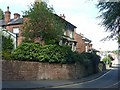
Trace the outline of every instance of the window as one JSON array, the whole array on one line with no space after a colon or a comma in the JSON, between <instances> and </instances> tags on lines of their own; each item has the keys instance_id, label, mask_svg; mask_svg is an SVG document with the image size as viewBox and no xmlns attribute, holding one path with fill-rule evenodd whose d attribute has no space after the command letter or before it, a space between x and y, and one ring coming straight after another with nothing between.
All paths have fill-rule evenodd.
<instances>
[{"instance_id":1,"label":"window","mask_svg":"<svg viewBox=\"0 0 120 90\"><path fill-rule=\"evenodd\" d=\"M74 38L74 31L67 29L69 30L64 31L64 35L65 35L71 38Z\"/></svg>"},{"instance_id":2,"label":"window","mask_svg":"<svg viewBox=\"0 0 120 90\"><path fill-rule=\"evenodd\" d=\"M14 27L13 29L13 33L16 34L20 33L19 32L19 28L18 27Z\"/></svg>"},{"instance_id":3,"label":"window","mask_svg":"<svg viewBox=\"0 0 120 90\"><path fill-rule=\"evenodd\" d=\"M68 34L70 38L74 38L73 34L74 32L70 30L69 29L69 34Z\"/></svg>"}]
</instances>

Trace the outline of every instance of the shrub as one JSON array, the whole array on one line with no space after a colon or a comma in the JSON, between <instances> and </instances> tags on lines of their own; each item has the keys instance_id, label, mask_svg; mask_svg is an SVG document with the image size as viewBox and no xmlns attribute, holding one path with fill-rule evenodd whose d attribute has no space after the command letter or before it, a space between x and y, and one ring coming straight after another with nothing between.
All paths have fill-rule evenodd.
<instances>
[{"instance_id":1,"label":"shrub","mask_svg":"<svg viewBox=\"0 0 120 90\"><path fill-rule=\"evenodd\" d=\"M34 61L35 60L39 60L39 55L40 45L38 44L26 43L24 43L22 44L15 49L12 53L11 57L16 60L23 60L21 61L29 60Z\"/></svg>"},{"instance_id":2,"label":"shrub","mask_svg":"<svg viewBox=\"0 0 120 90\"><path fill-rule=\"evenodd\" d=\"M27 61L25 60L29 61L27 60L34 61L44 62L55 63L66 63L66 59L65 61L66 56L64 55L67 55L69 50L68 47L63 46L62 48L62 46L54 45L48 45L42 46L38 44L30 43L24 43L22 44L16 49L12 52L12 57L14 60L18 60Z\"/></svg>"},{"instance_id":3,"label":"shrub","mask_svg":"<svg viewBox=\"0 0 120 90\"><path fill-rule=\"evenodd\" d=\"M81 54L83 62L82 63L86 66L92 65L94 73L98 72L99 68L98 66L100 61L100 56L99 56L95 53L83 53Z\"/></svg>"},{"instance_id":4,"label":"shrub","mask_svg":"<svg viewBox=\"0 0 120 90\"><path fill-rule=\"evenodd\" d=\"M63 47L56 45L44 45L46 46L42 46L40 52L39 51L40 56L39 57L39 61L47 62L52 63L65 63L66 62L64 58L65 56L66 51L65 47Z\"/></svg>"},{"instance_id":5,"label":"shrub","mask_svg":"<svg viewBox=\"0 0 120 90\"><path fill-rule=\"evenodd\" d=\"M8 60L12 59L11 58L11 53L14 48L13 41L14 40L12 40L10 35L8 36L6 36L2 35L2 58Z\"/></svg>"},{"instance_id":6,"label":"shrub","mask_svg":"<svg viewBox=\"0 0 120 90\"><path fill-rule=\"evenodd\" d=\"M103 58L102 61L106 64L111 64L111 59L107 56Z\"/></svg>"},{"instance_id":7,"label":"shrub","mask_svg":"<svg viewBox=\"0 0 120 90\"><path fill-rule=\"evenodd\" d=\"M2 50L7 50L12 51L14 49L13 40L12 40L10 35L8 36L6 36L2 35Z\"/></svg>"},{"instance_id":8,"label":"shrub","mask_svg":"<svg viewBox=\"0 0 120 90\"><path fill-rule=\"evenodd\" d=\"M3 50L2 53L2 59L9 60L11 60L11 51L7 51Z\"/></svg>"},{"instance_id":9,"label":"shrub","mask_svg":"<svg viewBox=\"0 0 120 90\"><path fill-rule=\"evenodd\" d=\"M24 43L22 44L15 49L12 53L12 58L15 60L30 61L44 62L55 63L63 63L61 64L65 63L63 64L70 63L68 64L78 62L87 66L90 65L91 61L92 63L92 60L95 56L92 54L85 53L79 54L78 52L74 52L69 48L71 47L66 46L52 45L48 45L42 46L38 44L32 43Z\"/></svg>"}]
</instances>

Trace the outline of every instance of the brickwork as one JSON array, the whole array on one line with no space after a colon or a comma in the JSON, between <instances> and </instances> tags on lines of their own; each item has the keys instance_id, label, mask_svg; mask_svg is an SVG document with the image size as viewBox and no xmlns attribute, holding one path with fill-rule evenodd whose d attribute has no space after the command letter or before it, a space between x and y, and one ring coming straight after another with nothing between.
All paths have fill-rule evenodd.
<instances>
[{"instance_id":1,"label":"brickwork","mask_svg":"<svg viewBox=\"0 0 120 90\"><path fill-rule=\"evenodd\" d=\"M23 30L22 26L24 25L20 24L18 25L14 25L6 26L6 29L12 32L13 32L13 28L19 28L18 40L17 38L18 42L17 40L18 43L16 44L20 45L21 44L23 39L22 34L22 28Z\"/></svg>"},{"instance_id":2,"label":"brickwork","mask_svg":"<svg viewBox=\"0 0 120 90\"><path fill-rule=\"evenodd\" d=\"M5 61L5 59L2 63L2 80L41 80L48 79L52 80L55 79L53 80L70 79L76 79L81 78L85 76L89 75L93 73L93 68L90 66L87 68L83 66L80 64L54 64L44 63L32 62L16 61Z\"/></svg>"},{"instance_id":3,"label":"brickwork","mask_svg":"<svg viewBox=\"0 0 120 90\"><path fill-rule=\"evenodd\" d=\"M9 8L10 7L7 7L7 11L5 13L5 17L4 15L5 21L6 24L10 22L11 11L10 13Z\"/></svg>"},{"instance_id":4,"label":"brickwork","mask_svg":"<svg viewBox=\"0 0 120 90\"><path fill-rule=\"evenodd\" d=\"M77 51L81 53L81 52L85 52L85 48L86 44L85 43L83 39L82 41L82 36L76 33L74 33L74 39L77 41L76 50Z\"/></svg>"}]
</instances>

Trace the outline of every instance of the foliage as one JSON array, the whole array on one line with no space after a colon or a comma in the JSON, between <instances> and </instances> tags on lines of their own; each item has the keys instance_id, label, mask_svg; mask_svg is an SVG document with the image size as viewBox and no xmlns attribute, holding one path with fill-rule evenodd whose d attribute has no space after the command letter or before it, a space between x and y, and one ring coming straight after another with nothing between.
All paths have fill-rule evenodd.
<instances>
[{"instance_id":1,"label":"foliage","mask_svg":"<svg viewBox=\"0 0 120 90\"><path fill-rule=\"evenodd\" d=\"M119 24L118 20L117 20L120 15L120 2L99 2L97 5L97 7L101 13L102 14L98 17L102 18L102 22L101 25L105 26L106 30L107 31L111 32L111 35L110 35L103 39L104 40L113 38L113 39L117 38L118 34L120 31L120 29L117 29L119 25Z\"/></svg>"},{"instance_id":2,"label":"foliage","mask_svg":"<svg viewBox=\"0 0 120 90\"><path fill-rule=\"evenodd\" d=\"M111 64L111 59L107 56L105 57L104 57L102 61L106 64Z\"/></svg>"},{"instance_id":3,"label":"foliage","mask_svg":"<svg viewBox=\"0 0 120 90\"><path fill-rule=\"evenodd\" d=\"M42 62L57 63L64 63L65 61L64 56L67 51L66 52L66 47L62 47L57 45L48 45L42 46L38 44L30 43L24 43L22 44L16 49L12 52L12 58L16 60L23 60L23 61L27 60L34 61Z\"/></svg>"},{"instance_id":4,"label":"foliage","mask_svg":"<svg viewBox=\"0 0 120 90\"><path fill-rule=\"evenodd\" d=\"M77 60L77 62L79 62L85 66L86 68L93 67L93 71L94 73L98 72L99 68L98 70L98 65L100 61L100 56L99 56L94 53L87 53L83 52L85 53L77 54L79 58L75 60Z\"/></svg>"},{"instance_id":5,"label":"foliage","mask_svg":"<svg viewBox=\"0 0 120 90\"><path fill-rule=\"evenodd\" d=\"M3 51L2 52L2 59L7 60L11 60L12 59L11 56L11 51L7 51L9 50L5 51L6 50Z\"/></svg>"},{"instance_id":6,"label":"foliage","mask_svg":"<svg viewBox=\"0 0 120 90\"><path fill-rule=\"evenodd\" d=\"M45 62L54 63L62 63L66 64L67 63L71 63L80 62L81 64L88 65L90 61L91 63L92 61L92 59L93 61L96 60L95 55L96 57L96 55L84 53L82 54L76 53L78 52L74 52L69 48L71 47L66 46L52 45L48 45L42 46L38 44L32 43L24 43L22 44L15 49L12 53L12 57L14 60L29 61ZM93 59L94 58L95 58L94 60Z\"/></svg>"},{"instance_id":7,"label":"foliage","mask_svg":"<svg viewBox=\"0 0 120 90\"><path fill-rule=\"evenodd\" d=\"M8 60L6 59L11 59L10 55L11 56L12 49L13 50L14 49L13 40L12 40L10 35L8 36L6 36L2 35L2 58Z\"/></svg>"},{"instance_id":8,"label":"foliage","mask_svg":"<svg viewBox=\"0 0 120 90\"><path fill-rule=\"evenodd\" d=\"M51 44L58 42L61 36L62 34L63 36L63 31L64 23L60 20L61 19L53 14L54 13L54 9L53 8L49 6L49 8L46 2L42 2L40 3L36 3L32 5L31 6L28 11L25 11L24 13L26 17L27 15L28 20L25 21L24 25L23 36L25 37L25 41L27 41L31 40L33 43L35 39L38 38L39 38L45 42L45 44L49 44L53 43Z\"/></svg>"},{"instance_id":9,"label":"foliage","mask_svg":"<svg viewBox=\"0 0 120 90\"><path fill-rule=\"evenodd\" d=\"M16 48L18 49L15 49L12 53L12 58L16 60L38 60L39 53L38 55L39 49L39 45L38 44L34 44L25 43L21 44L21 45Z\"/></svg>"},{"instance_id":10,"label":"foliage","mask_svg":"<svg viewBox=\"0 0 120 90\"><path fill-rule=\"evenodd\" d=\"M117 54L119 54L120 52L119 50L113 50L112 53Z\"/></svg>"},{"instance_id":11,"label":"foliage","mask_svg":"<svg viewBox=\"0 0 120 90\"><path fill-rule=\"evenodd\" d=\"M0 19L3 19L4 17L3 11L0 9Z\"/></svg>"},{"instance_id":12,"label":"foliage","mask_svg":"<svg viewBox=\"0 0 120 90\"><path fill-rule=\"evenodd\" d=\"M10 34L9 36L6 36L2 35L2 50L7 50L12 51L14 47L13 43L13 39L12 41Z\"/></svg>"}]
</instances>

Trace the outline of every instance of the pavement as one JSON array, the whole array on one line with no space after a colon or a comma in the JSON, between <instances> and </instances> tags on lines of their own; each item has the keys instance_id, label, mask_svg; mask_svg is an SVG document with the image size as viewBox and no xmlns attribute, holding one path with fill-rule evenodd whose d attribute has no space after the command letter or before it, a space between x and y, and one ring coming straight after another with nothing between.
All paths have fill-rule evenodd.
<instances>
[{"instance_id":1,"label":"pavement","mask_svg":"<svg viewBox=\"0 0 120 90\"><path fill-rule=\"evenodd\" d=\"M16 90L20 89L21 87L22 89L23 90L23 88L28 89L29 87L29 90L32 89L36 89L40 88L38 89L45 88L49 88L57 86L68 85L72 84L85 82L93 80L103 75L110 70L106 70L106 71L99 72L99 73L88 76L81 79L73 80L46 80L32 81L3 81L2 83L2 87L3 89L1 90L6 90L11 88L11 90L14 88L15 89L16 87Z\"/></svg>"}]
</instances>

